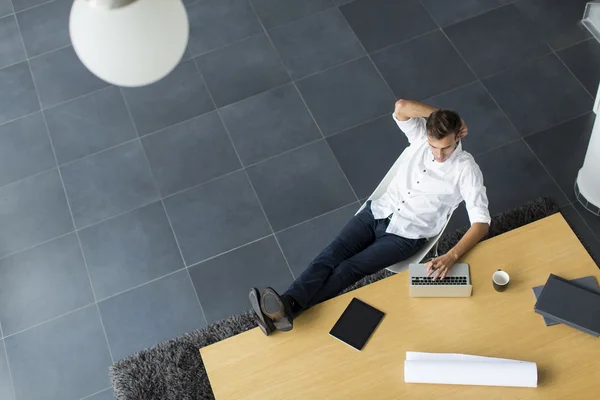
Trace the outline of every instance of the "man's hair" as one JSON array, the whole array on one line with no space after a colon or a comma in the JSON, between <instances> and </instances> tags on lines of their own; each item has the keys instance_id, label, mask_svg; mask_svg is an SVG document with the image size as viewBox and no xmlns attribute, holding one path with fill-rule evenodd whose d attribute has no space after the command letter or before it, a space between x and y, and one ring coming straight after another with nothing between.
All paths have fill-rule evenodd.
<instances>
[{"instance_id":1,"label":"man's hair","mask_svg":"<svg viewBox=\"0 0 600 400\"><path fill-rule=\"evenodd\" d=\"M433 112L428 118L426 124L426 128L429 136L435 139L442 139L449 135L458 133L462 125L460 116L456 112L447 110L440 109Z\"/></svg>"}]
</instances>

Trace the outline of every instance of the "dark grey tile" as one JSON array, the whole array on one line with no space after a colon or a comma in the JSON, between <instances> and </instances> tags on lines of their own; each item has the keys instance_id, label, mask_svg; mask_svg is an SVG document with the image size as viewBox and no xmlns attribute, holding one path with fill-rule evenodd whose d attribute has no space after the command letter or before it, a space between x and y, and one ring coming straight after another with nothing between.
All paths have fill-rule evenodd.
<instances>
[{"instance_id":1,"label":"dark grey tile","mask_svg":"<svg viewBox=\"0 0 600 400\"><path fill-rule=\"evenodd\" d=\"M318 139L322 137L311 116L294 86L289 84L225 107L220 110L221 115L244 166L251 164Z\"/></svg>"},{"instance_id":2,"label":"dark grey tile","mask_svg":"<svg viewBox=\"0 0 600 400\"><path fill-rule=\"evenodd\" d=\"M217 113L212 112L144 137L142 141L161 194L165 196L207 181L235 170L241 168L240 162Z\"/></svg>"},{"instance_id":3,"label":"dark grey tile","mask_svg":"<svg viewBox=\"0 0 600 400\"><path fill-rule=\"evenodd\" d=\"M91 94L46 110L44 112L58 162L62 164L106 149L137 137L134 126L118 88L112 86Z\"/></svg>"},{"instance_id":4,"label":"dark grey tile","mask_svg":"<svg viewBox=\"0 0 600 400\"><path fill-rule=\"evenodd\" d=\"M40 106L31 74L28 63L25 62L0 69L0 93L2 93L0 100L0 124L40 110Z\"/></svg>"},{"instance_id":5,"label":"dark grey tile","mask_svg":"<svg viewBox=\"0 0 600 400\"><path fill-rule=\"evenodd\" d=\"M109 84L101 80L94 75L84 66L76 55L72 47L72 45L53 52L34 58L29 61L36 84L42 107L46 108L86 94L102 88Z\"/></svg>"},{"instance_id":6,"label":"dark grey tile","mask_svg":"<svg viewBox=\"0 0 600 400\"><path fill-rule=\"evenodd\" d=\"M0 340L0 397L4 400L14 400L14 393L10 376L9 367L7 361L4 344L3 340Z\"/></svg>"},{"instance_id":7,"label":"dark grey tile","mask_svg":"<svg viewBox=\"0 0 600 400\"><path fill-rule=\"evenodd\" d=\"M69 17L72 4L72 0L56 0L42 5L16 14L19 24L19 26L28 57L33 57L56 49L70 44L71 42L69 35Z\"/></svg>"},{"instance_id":8,"label":"dark grey tile","mask_svg":"<svg viewBox=\"0 0 600 400\"><path fill-rule=\"evenodd\" d=\"M600 240L600 218L590 212L583 207L579 202L575 202L574 205L581 217L585 222L597 239Z\"/></svg>"},{"instance_id":9,"label":"dark grey tile","mask_svg":"<svg viewBox=\"0 0 600 400\"><path fill-rule=\"evenodd\" d=\"M502 145L519 138L519 134L493 100L480 82L475 82L427 100L427 104L457 111L466 122L470 132L468 136L462 139L463 149L474 155Z\"/></svg>"},{"instance_id":10,"label":"dark grey tile","mask_svg":"<svg viewBox=\"0 0 600 400\"><path fill-rule=\"evenodd\" d=\"M10 335L94 302L94 297L76 234L72 233L68 235L9 257L0 260L0 320L2 324L4 335Z\"/></svg>"},{"instance_id":11,"label":"dark grey tile","mask_svg":"<svg viewBox=\"0 0 600 400\"><path fill-rule=\"evenodd\" d=\"M489 201L489 209L492 214L503 212L540 197L550 197L558 206L566 205L568 201L537 159L524 142L520 140L510 144L475 157L482 171Z\"/></svg>"},{"instance_id":12,"label":"dark grey tile","mask_svg":"<svg viewBox=\"0 0 600 400\"><path fill-rule=\"evenodd\" d=\"M144 151L138 140L120 146L74 162L61 167L62 176L76 226L80 228L95 223L123 212L131 210L159 198Z\"/></svg>"},{"instance_id":13,"label":"dark grey tile","mask_svg":"<svg viewBox=\"0 0 600 400\"><path fill-rule=\"evenodd\" d=\"M0 0L0 17L13 13L13 9L12 5L11 0Z\"/></svg>"},{"instance_id":14,"label":"dark grey tile","mask_svg":"<svg viewBox=\"0 0 600 400\"><path fill-rule=\"evenodd\" d=\"M218 108L284 84L291 81L281 60L266 35L262 34L195 58Z\"/></svg>"},{"instance_id":15,"label":"dark grey tile","mask_svg":"<svg viewBox=\"0 0 600 400\"><path fill-rule=\"evenodd\" d=\"M108 389L106 390L101 392L87 398L84 400L117 400L114 394L112 389Z\"/></svg>"},{"instance_id":16,"label":"dark grey tile","mask_svg":"<svg viewBox=\"0 0 600 400\"><path fill-rule=\"evenodd\" d=\"M374 190L403 151L408 145L408 141L393 119L390 114L370 122L348 130L330 137L327 140L333 152L354 190L359 198L370 196Z\"/></svg>"},{"instance_id":17,"label":"dark grey tile","mask_svg":"<svg viewBox=\"0 0 600 400\"><path fill-rule=\"evenodd\" d=\"M425 7L440 26L447 26L455 23L475 16L491 10L504 4L511 2L513 0L463 0L459 1L437 0L421 0Z\"/></svg>"},{"instance_id":18,"label":"dark grey tile","mask_svg":"<svg viewBox=\"0 0 600 400\"><path fill-rule=\"evenodd\" d=\"M191 265L270 234L271 230L253 190L244 172L240 171L172 196L164 200L165 206L187 265Z\"/></svg>"},{"instance_id":19,"label":"dark grey tile","mask_svg":"<svg viewBox=\"0 0 600 400\"><path fill-rule=\"evenodd\" d=\"M590 39L581 43L557 52L558 55L565 63L592 96L595 96L598 89L598 83L600 80L600 44L594 39Z\"/></svg>"},{"instance_id":20,"label":"dark grey tile","mask_svg":"<svg viewBox=\"0 0 600 400\"><path fill-rule=\"evenodd\" d=\"M332 0L333 4L337 6L338 6L349 3L354 1L356 0Z\"/></svg>"},{"instance_id":21,"label":"dark grey tile","mask_svg":"<svg viewBox=\"0 0 600 400\"><path fill-rule=\"evenodd\" d=\"M277 26L285 24L292 21L297 20L317 12L333 7L331 0L306 0L302 1L286 0L251 0L258 15L266 29L271 29Z\"/></svg>"},{"instance_id":22,"label":"dark grey tile","mask_svg":"<svg viewBox=\"0 0 600 400\"><path fill-rule=\"evenodd\" d=\"M203 0L187 6L190 25L190 35L188 48L191 55L195 56L243 39L262 31L261 25L247 0Z\"/></svg>"},{"instance_id":23,"label":"dark grey tile","mask_svg":"<svg viewBox=\"0 0 600 400\"><path fill-rule=\"evenodd\" d=\"M365 54L363 48L345 19L336 7L278 28L269 33L274 45L281 56L293 79L298 79L361 56Z\"/></svg>"},{"instance_id":24,"label":"dark grey tile","mask_svg":"<svg viewBox=\"0 0 600 400\"><path fill-rule=\"evenodd\" d=\"M139 134L141 135L153 132L213 110L214 106L206 87L192 60L181 62L168 76L157 82L144 87L132 88L122 88L123 94L131 112Z\"/></svg>"},{"instance_id":25,"label":"dark grey tile","mask_svg":"<svg viewBox=\"0 0 600 400\"><path fill-rule=\"evenodd\" d=\"M157 202L85 229L78 232L91 280L97 299L103 299L113 295L180 269L184 266L164 209L161 202Z\"/></svg>"},{"instance_id":26,"label":"dark grey tile","mask_svg":"<svg viewBox=\"0 0 600 400\"><path fill-rule=\"evenodd\" d=\"M57 169L34 176L0 188L0 257L22 250L64 234L73 230L73 226L62 184Z\"/></svg>"},{"instance_id":27,"label":"dark grey tile","mask_svg":"<svg viewBox=\"0 0 600 400\"><path fill-rule=\"evenodd\" d=\"M117 360L158 343L204 327L205 321L192 284L187 271L183 270L166 277L98 303L100 311L113 357Z\"/></svg>"},{"instance_id":28,"label":"dark grey tile","mask_svg":"<svg viewBox=\"0 0 600 400\"><path fill-rule=\"evenodd\" d=\"M276 232L350 203L356 199L349 185L334 156L325 141L320 141L249 167L247 171L267 216L273 228Z\"/></svg>"},{"instance_id":29,"label":"dark grey tile","mask_svg":"<svg viewBox=\"0 0 600 400\"><path fill-rule=\"evenodd\" d=\"M190 274L209 324L219 320L250 309L248 295L250 287L272 287L281 293L292 283L292 276L275 238L271 236L197 265L190 268Z\"/></svg>"},{"instance_id":30,"label":"dark grey tile","mask_svg":"<svg viewBox=\"0 0 600 400\"><path fill-rule=\"evenodd\" d=\"M111 360L99 316L95 306L90 306L57 319L5 339L17 399L24 400L44 399L51 400L78 399L103 389L110 385L107 373Z\"/></svg>"},{"instance_id":31,"label":"dark grey tile","mask_svg":"<svg viewBox=\"0 0 600 400\"><path fill-rule=\"evenodd\" d=\"M437 28L436 24L427 11L418 0L359 0L339 7L350 24L367 51L371 52L399 42L404 41Z\"/></svg>"},{"instance_id":32,"label":"dark grey tile","mask_svg":"<svg viewBox=\"0 0 600 400\"><path fill-rule=\"evenodd\" d=\"M0 68L22 61L26 59L25 53L19 32L19 28L17 24L17 21L14 15L10 15L0 19L0 38L2 38L0 42ZM0 8L0 16L2 16Z\"/></svg>"},{"instance_id":33,"label":"dark grey tile","mask_svg":"<svg viewBox=\"0 0 600 400\"><path fill-rule=\"evenodd\" d=\"M56 166L52 149L45 124L41 113L36 113L0 126L0 186L13 182L52 168Z\"/></svg>"},{"instance_id":34,"label":"dark grey tile","mask_svg":"<svg viewBox=\"0 0 600 400\"><path fill-rule=\"evenodd\" d=\"M28 8L34 7L52 0L12 0L12 2L14 6L15 11L18 12Z\"/></svg>"},{"instance_id":35,"label":"dark grey tile","mask_svg":"<svg viewBox=\"0 0 600 400\"><path fill-rule=\"evenodd\" d=\"M588 223L587 224L581 216L586 216L586 213L589 214L589 218L595 218L599 220L597 227L600 233L600 218L594 216L583 208L579 203L575 203L575 205L570 205L561 209L561 213L588 252L597 263L600 263L600 241L592 231Z\"/></svg>"},{"instance_id":36,"label":"dark grey tile","mask_svg":"<svg viewBox=\"0 0 600 400\"><path fill-rule=\"evenodd\" d=\"M515 3L521 12L528 17L533 25L552 48L557 49L569 46L591 36L591 35L580 22L583 17L585 6L588 0L522 0Z\"/></svg>"},{"instance_id":37,"label":"dark grey tile","mask_svg":"<svg viewBox=\"0 0 600 400\"><path fill-rule=\"evenodd\" d=\"M324 135L328 136L370 120L392 111L394 106L395 98L369 59L365 57L312 76L297 82L297 86L311 112Z\"/></svg>"},{"instance_id":38,"label":"dark grey tile","mask_svg":"<svg viewBox=\"0 0 600 400\"><path fill-rule=\"evenodd\" d=\"M373 61L397 97L411 99L424 99L441 93L464 84L474 81L476 78L449 41L441 31L436 31L410 41L393 46L372 55Z\"/></svg>"},{"instance_id":39,"label":"dark grey tile","mask_svg":"<svg viewBox=\"0 0 600 400\"><path fill-rule=\"evenodd\" d=\"M358 210L360 206L357 202L349 205L337 210L277 233L277 238L287 260L292 270L295 277L298 277L307 268L309 264L337 235L343 227Z\"/></svg>"},{"instance_id":40,"label":"dark grey tile","mask_svg":"<svg viewBox=\"0 0 600 400\"><path fill-rule=\"evenodd\" d=\"M449 38L468 63L479 77L484 77L520 63L525 59L538 57L551 51L541 37L537 35L529 20L521 14L513 4L505 6L468 20L451 26L444 29Z\"/></svg>"},{"instance_id":41,"label":"dark grey tile","mask_svg":"<svg viewBox=\"0 0 600 400\"><path fill-rule=\"evenodd\" d=\"M484 84L511 121L522 135L528 135L584 113L592 108L593 100L590 96L556 56L549 55L524 64L518 67L484 80Z\"/></svg>"},{"instance_id":42,"label":"dark grey tile","mask_svg":"<svg viewBox=\"0 0 600 400\"><path fill-rule=\"evenodd\" d=\"M582 167L586 152L594 121L595 114L591 113L586 115L529 136L525 139L533 151L544 165L548 171L571 201L576 200L574 190L574 185L579 169ZM565 154L565 145L568 145L568 152Z\"/></svg>"}]
</instances>

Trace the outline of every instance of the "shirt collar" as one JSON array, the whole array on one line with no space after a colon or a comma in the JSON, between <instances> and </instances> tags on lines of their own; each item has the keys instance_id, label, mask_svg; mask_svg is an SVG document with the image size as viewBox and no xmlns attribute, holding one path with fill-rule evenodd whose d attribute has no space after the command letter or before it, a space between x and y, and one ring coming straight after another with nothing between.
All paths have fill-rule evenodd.
<instances>
[{"instance_id":1,"label":"shirt collar","mask_svg":"<svg viewBox=\"0 0 600 400\"><path fill-rule=\"evenodd\" d=\"M459 142L456 148L449 158L445 162L441 163L435 161L431 148L427 144L427 155L428 159L433 167L437 170L441 171L444 173L448 172L455 162L458 157L462 151L462 141Z\"/></svg>"}]
</instances>

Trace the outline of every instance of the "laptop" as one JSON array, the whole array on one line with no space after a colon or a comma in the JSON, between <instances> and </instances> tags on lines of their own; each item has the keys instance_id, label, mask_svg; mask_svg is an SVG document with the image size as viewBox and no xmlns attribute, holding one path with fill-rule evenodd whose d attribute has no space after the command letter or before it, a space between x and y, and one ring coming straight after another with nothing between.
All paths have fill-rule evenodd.
<instances>
[{"instance_id":1,"label":"laptop","mask_svg":"<svg viewBox=\"0 0 600 400\"><path fill-rule=\"evenodd\" d=\"M409 297L468 297L472 295L472 285L470 279L468 264L458 263L450 270L444 279L439 279L433 280L433 277L427 277L427 269L425 264L409 264Z\"/></svg>"}]
</instances>

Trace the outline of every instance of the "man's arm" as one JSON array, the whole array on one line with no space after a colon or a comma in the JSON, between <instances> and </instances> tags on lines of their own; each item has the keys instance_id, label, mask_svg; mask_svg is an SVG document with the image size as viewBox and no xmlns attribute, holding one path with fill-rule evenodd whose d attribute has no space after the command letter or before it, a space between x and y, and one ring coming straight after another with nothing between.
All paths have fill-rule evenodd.
<instances>
[{"instance_id":1,"label":"man's arm","mask_svg":"<svg viewBox=\"0 0 600 400\"><path fill-rule=\"evenodd\" d=\"M438 109L417 101L400 99L395 103L395 107L394 114L395 118L400 121L406 121L410 119L416 117L428 117Z\"/></svg>"},{"instance_id":2,"label":"man's arm","mask_svg":"<svg viewBox=\"0 0 600 400\"><path fill-rule=\"evenodd\" d=\"M489 226L487 223L474 223L457 244L444 255L436 258L426 264L428 275L429 277L432 273L434 279L440 278L443 279L451 268L453 267L457 260L469 251L488 234Z\"/></svg>"}]
</instances>

